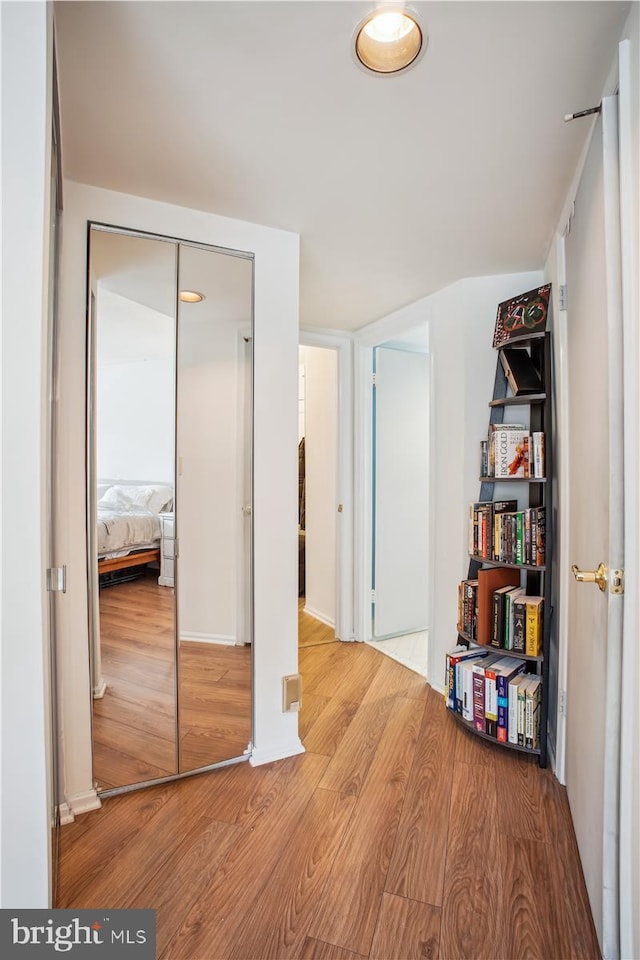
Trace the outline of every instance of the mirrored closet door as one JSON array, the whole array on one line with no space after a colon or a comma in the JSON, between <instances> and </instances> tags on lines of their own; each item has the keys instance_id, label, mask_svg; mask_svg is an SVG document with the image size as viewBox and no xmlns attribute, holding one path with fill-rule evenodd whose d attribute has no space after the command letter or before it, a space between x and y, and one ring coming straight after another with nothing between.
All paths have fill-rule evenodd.
<instances>
[{"instance_id":1,"label":"mirrored closet door","mask_svg":"<svg viewBox=\"0 0 640 960\"><path fill-rule=\"evenodd\" d=\"M93 225L90 230L88 389L88 516L94 777L101 792L162 779L243 756L251 738L251 456L252 261L251 257Z\"/></svg>"}]
</instances>

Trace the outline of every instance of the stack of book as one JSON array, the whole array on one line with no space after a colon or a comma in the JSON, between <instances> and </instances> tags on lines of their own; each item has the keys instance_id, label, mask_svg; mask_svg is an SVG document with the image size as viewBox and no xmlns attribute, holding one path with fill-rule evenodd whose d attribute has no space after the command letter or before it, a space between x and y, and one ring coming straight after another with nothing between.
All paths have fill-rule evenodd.
<instances>
[{"instance_id":1,"label":"stack of book","mask_svg":"<svg viewBox=\"0 0 640 960\"><path fill-rule=\"evenodd\" d=\"M480 472L482 476L498 479L518 478L527 479L545 479L545 442L544 433L539 431L530 432L523 424L500 424L490 426L488 440L481 442L481 455Z\"/></svg>"},{"instance_id":2,"label":"stack of book","mask_svg":"<svg viewBox=\"0 0 640 960\"><path fill-rule=\"evenodd\" d=\"M525 589L519 585L519 572L501 568L478 570L478 579L468 579L461 582L458 588L458 631L465 639L481 645L508 650L534 657L541 657L543 632L544 600L541 596L526 595Z\"/></svg>"},{"instance_id":3,"label":"stack of book","mask_svg":"<svg viewBox=\"0 0 640 960\"><path fill-rule=\"evenodd\" d=\"M534 750L540 748L540 705L542 680L540 676L526 673L527 662L511 657L500 657L485 650L469 649L459 646L449 652L446 657L445 700L447 708L458 713L478 731L501 742L509 743Z\"/></svg>"},{"instance_id":4,"label":"stack of book","mask_svg":"<svg viewBox=\"0 0 640 960\"><path fill-rule=\"evenodd\" d=\"M543 566L545 562L545 544L546 514L544 506L527 508L518 512L516 500L490 501L470 503L468 533L469 551L470 555L485 560L490 560L504 563Z\"/></svg>"}]
</instances>

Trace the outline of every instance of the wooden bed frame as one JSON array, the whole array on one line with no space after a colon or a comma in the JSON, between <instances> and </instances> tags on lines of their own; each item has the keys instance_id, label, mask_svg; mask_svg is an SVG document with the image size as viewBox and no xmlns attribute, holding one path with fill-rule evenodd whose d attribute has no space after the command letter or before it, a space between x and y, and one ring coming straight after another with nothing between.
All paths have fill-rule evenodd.
<instances>
[{"instance_id":1,"label":"wooden bed frame","mask_svg":"<svg viewBox=\"0 0 640 960\"><path fill-rule=\"evenodd\" d=\"M160 557L160 547L133 552L125 556L107 559L98 559L98 570L99 574L135 566L147 564L155 561L159 563Z\"/></svg>"}]
</instances>

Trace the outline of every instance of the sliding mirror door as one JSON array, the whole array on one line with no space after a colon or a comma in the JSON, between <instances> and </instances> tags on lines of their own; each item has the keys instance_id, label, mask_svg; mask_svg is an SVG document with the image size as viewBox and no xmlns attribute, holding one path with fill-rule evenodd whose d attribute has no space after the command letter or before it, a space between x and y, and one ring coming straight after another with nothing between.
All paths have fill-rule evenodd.
<instances>
[{"instance_id":1,"label":"sliding mirror door","mask_svg":"<svg viewBox=\"0 0 640 960\"><path fill-rule=\"evenodd\" d=\"M176 294L177 247L174 243L91 228L90 245L90 348L92 364L89 457L90 542L94 538L89 564L93 569L93 632L92 655L94 776L99 789L109 789L172 775L177 772L175 620L174 588L159 582L161 533L164 517L173 509L174 481Z\"/></svg>"},{"instance_id":2,"label":"sliding mirror door","mask_svg":"<svg viewBox=\"0 0 640 960\"><path fill-rule=\"evenodd\" d=\"M208 249L179 245L179 283L176 522L177 556L179 719L179 767L180 773L244 754L251 738L250 551L251 404L252 260Z\"/></svg>"},{"instance_id":3,"label":"sliding mirror door","mask_svg":"<svg viewBox=\"0 0 640 960\"><path fill-rule=\"evenodd\" d=\"M88 517L94 777L101 793L165 778L245 756L251 739L251 512L253 260L247 256L94 226L90 231L88 375Z\"/></svg>"}]
</instances>

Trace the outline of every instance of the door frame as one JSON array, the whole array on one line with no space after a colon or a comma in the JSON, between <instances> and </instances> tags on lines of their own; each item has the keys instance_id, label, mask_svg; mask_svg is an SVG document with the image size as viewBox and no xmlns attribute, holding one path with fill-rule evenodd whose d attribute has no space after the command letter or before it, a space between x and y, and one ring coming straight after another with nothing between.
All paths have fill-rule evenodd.
<instances>
[{"instance_id":1,"label":"door frame","mask_svg":"<svg viewBox=\"0 0 640 960\"><path fill-rule=\"evenodd\" d=\"M638 329L638 239L634 229L638 219L638 177L633 158L634 118L637 139L637 116L633 117L631 53L630 40L624 39L618 46L618 61L608 81L606 94L619 93L619 138L622 323L624 347L622 366L625 415L622 420L622 443L624 463L624 501L623 505L625 578L626 582L622 628L622 681L618 693L624 706L624 721L620 727L620 749L618 779L612 797L615 824L610 826L619 849L619 863L613 863L613 875L607 882L609 903L619 912L620 956L635 956L640 945L638 913L640 902L640 822L637 810L639 797L640 701L638 694L640 599L636 586L639 575L640 531L640 460L640 397L637 382L640 363ZM558 780L564 784L566 779L566 713L571 709L570 692L567 698L568 612L569 571L572 561L569 552L568 448L560 442L556 456L561 512L557 529L559 537L559 570L557 634L558 638L558 698L556 716L556 737L553 765ZM567 304L564 298L555 302L556 379L558 434L569 435L567 364ZM594 122L587 138L564 209L556 239L555 262L548 264L556 274L556 298L561 287L566 289L565 240L594 127Z\"/></svg>"},{"instance_id":2,"label":"door frame","mask_svg":"<svg viewBox=\"0 0 640 960\"><path fill-rule=\"evenodd\" d=\"M373 420L372 413L373 351L375 346L380 346L424 325L429 326L426 305L411 305L368 325L354 334L354 545L355 552L354 577L354 623L355 639L369 642L372 638L371 595L372 545L373 528L372 519L372 438ZM434 385L432 352L428 347L427 352L429 368L429 444L433 439ZM429 537L427 599L430 626L432 622L433 574L433 538ZM434 530L434 511L431 495L427 493L429 497L429 530ZM434 458L429 452L429 486L432 491Z\"/></svg>"},{"instance_id":3,"label":"door frame","mask_svg":"<svg viewBox=\"0 0 640 960\"><path fill-rule=\"evenodd\" d=\"M353 350L351 337L342 334L300 329L299 334L299 346L324 348L335 351L337 356L337 468L336 486L337 504L342 504L339 521L336 525L336 556L335 560L336 588L336 606L335 629L336 639L351 642L354 638L354 505L353 433Z\"/></svg>"}]
</instances>

